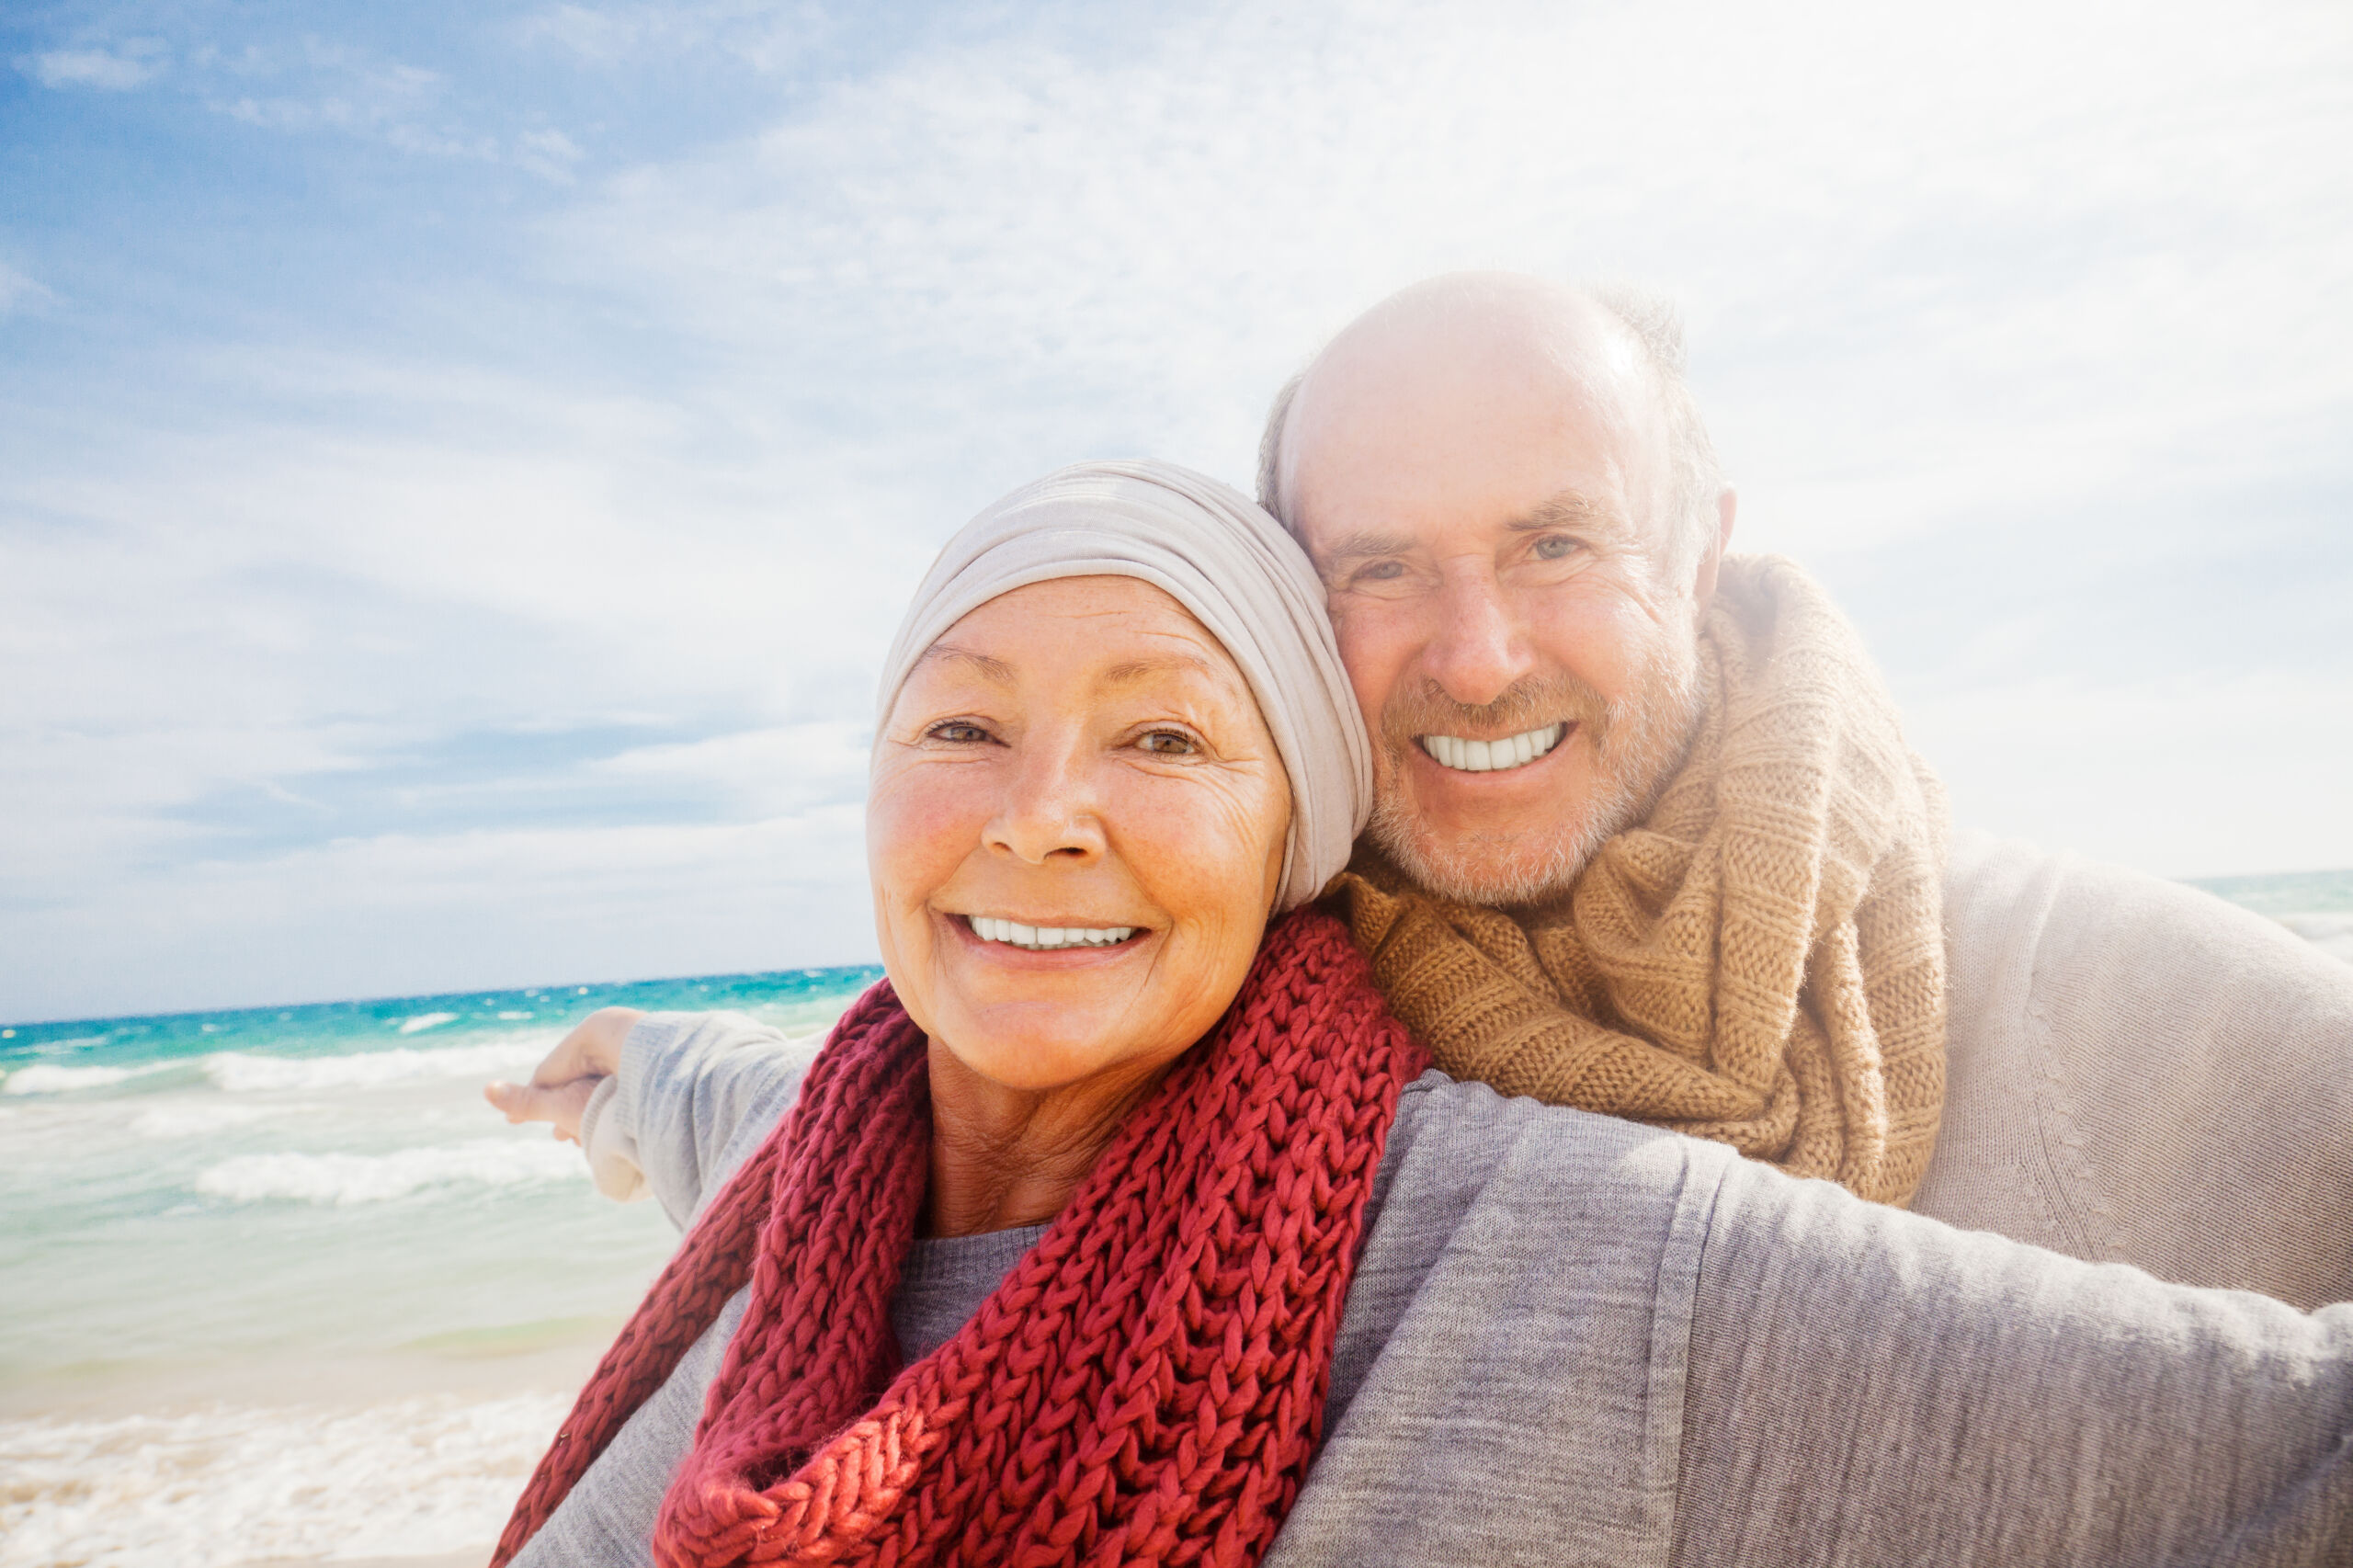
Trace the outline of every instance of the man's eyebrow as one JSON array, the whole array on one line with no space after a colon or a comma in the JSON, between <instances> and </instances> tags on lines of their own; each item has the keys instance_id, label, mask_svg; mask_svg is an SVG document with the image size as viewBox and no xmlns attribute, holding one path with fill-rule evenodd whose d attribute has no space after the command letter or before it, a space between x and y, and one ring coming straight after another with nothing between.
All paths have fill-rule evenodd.
<instances>
[{"instance_id":1,"label":"man's eyebrow","mask_svg":"<svg viewBox=\"0 0 2353 1568\"><path fill-rule=\"evenodd\" d=\"M940 642L928 648L917 662L918 666L937 659L953 660L966 665L972 673L995 685L1010 686L1016 681L1012 666L1001 660Z\"/></svg>"},{"instance_id":2,"label":"man's eyebrow","mask_svg":"<svg viewBox=\"0 0 2353 1568\"><path fill-rule=\"evenodd\" d=\"M1507 525L1515 532L1543 531L1555 528L1617 525L1624 519L1614 506L1571 488L1555 494Z\"/></svg>"},{"instance_id":3,"label":"man's eyebrow","mask_svg":"<svg viewBox=\"0 0 2353 1568\"><path fill-rule=\"evenodd\" d=\"M1415 540L1410 535L1395 531L1366 528L1354 530L1341 536L1321 553L1325 560L1350 560L1407 553L1414 548Z\"/></svg>"}]
</instances>

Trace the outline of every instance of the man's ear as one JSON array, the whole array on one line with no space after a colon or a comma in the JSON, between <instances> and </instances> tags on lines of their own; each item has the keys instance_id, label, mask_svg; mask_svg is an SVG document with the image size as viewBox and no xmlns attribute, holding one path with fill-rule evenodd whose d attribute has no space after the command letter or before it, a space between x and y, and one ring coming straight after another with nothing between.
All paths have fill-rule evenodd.
<instances>
[{"instance_id":1,"label":"man's ear","mask_svg":"<svg viewBox=\"0 0 2353 1568\"><path fill-rule=\"evenodd\" d=\"M1719 526L1716 535L1698 564L1694 585L1694 597L1697 611L1703 616L1711 605L1716 586L1721 562L1733 531L1736 513L1736 491L1727 485L1720 493L1718 498Z\"/></svg>"}]
</instances>

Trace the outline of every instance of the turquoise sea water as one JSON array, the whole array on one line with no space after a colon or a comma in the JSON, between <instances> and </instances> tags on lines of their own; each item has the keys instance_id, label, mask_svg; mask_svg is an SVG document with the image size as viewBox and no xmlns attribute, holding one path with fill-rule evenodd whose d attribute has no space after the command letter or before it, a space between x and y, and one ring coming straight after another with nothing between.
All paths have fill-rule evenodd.
<instances>
[{"instance_id":1,"label":"turquoise sea water","mask_svg":"<svg viewBox=\"0 0 2353 1568\"><path fill-rule=\"evenodd\" d=\"M2254 876L2194 879L2190 883L2258 913L2279 917L2336 914L2353 915L2353 869Z\"/></svg>"},{"instance_id":2,"label":"turquoise sea water","mask_svg":"<svg viewBox=\"0 0 2353 1568\"><path fill-rule=\"evenodd\" d=\"M421 1568L483 1551L588 1366L676 1243L654 1204L616 1205L595 1195L577 1151L537 1127L511 1128L480 1098L486 1079L523 1076L574 1021L602 1006L745 1011L811 1044L879 971L854 968L418 997L0 1028L0 1568L130 1562L220 1568L267 1562L410 1558ZM2353 960L2353 871L2212 880L2201 884Z\"/></svg>"},{"instance_id":3,"label":"turquoise sea water","mask_svg":"<svg viewBox=\"0 0 2353 1568\"><path fill-rule=\"evenodd\" d=\"M338 1556L423 1558L485 1545L577 1381L676 1242L654 1204L618 1205L595 1195L578 1152L540 1126L510 1127L480 1098L485 1080L523 1077L572 1023L600 1006L742 1010L813 1042L879 971L853 968L0 1027L0 1568L114 1562L202 1565Z\"/></svg>"}]
</instances>

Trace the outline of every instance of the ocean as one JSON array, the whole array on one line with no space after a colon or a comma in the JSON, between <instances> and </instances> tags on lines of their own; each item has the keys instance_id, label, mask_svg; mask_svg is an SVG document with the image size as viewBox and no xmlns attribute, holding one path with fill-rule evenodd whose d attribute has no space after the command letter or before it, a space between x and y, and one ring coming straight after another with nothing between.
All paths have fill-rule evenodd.
<instances>
[{"instance_id":1,"label":"ocean","mask_svg":"<svg viewBox=\"0 0 2353 1568\"><path fill-rule=\"evenodd\" d=\"M539 1126L509 1127L480 1096L486 1079L523 1077L573 1021L603 1006L744 1011L813 1043L878 971L842 968L0 1028L0 1568L218 1568L326 1562L449 1568L483 1562L517 1492L602 1349L676 1243L654 1204L618 1205L595 1195L577 1151ZM2203 882L2353 962L2353 871Z\"/></svg>"},{"instance_id":2,"label":"ocean","mask_svg":"<svg viewBox=\"0 0 2353 1568\"><path fill-rule=\"evenodd\" d=\"M485 1080L524 1077L573 1021L602 1006L743 1011L813 1042L880 971L862 967L9 1027L0 1037L0 1568L117 1564L209 1568L267 1562L483 1562L522 1482L596 1359L677 1239L655 1204L616 1204L595 1195L578 1151L539 1126L511 1127L481 1098Z\"/></svg>"}]
</instances>

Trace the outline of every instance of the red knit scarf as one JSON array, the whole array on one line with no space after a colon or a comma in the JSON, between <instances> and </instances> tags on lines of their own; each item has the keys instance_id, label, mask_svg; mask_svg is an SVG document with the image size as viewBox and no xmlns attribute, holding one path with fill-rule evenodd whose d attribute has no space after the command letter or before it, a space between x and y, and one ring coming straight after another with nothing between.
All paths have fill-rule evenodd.
<instances>
[{"instance_id":1,"label":"red knit scarf","mask_svg":"<svg viewBox=\"0 0 2353 1568\"><path fill-rule=\"evenodd\" d=\"M881 982L837 1025L787 1119L710 1205L598 1368L517 1504L492 1563L499 1568L518 1551L747 1278L752 1299L709 1393L694 1446L665 1499L652 1547L663 1568L745 1562L1252 1564L1266 1551L1295 1497L1320 1433L1333 1338L1353 1267L1365 1205L1403 1087L1427 1058L1387 1010L1342 925L1305 910L1275 925L1233 1006L1124 1125L1039 1243L953 1339L902 1371L887 1313L926 1186L930 1113L925 1039Z\"/></svg>"}]
</instances>

